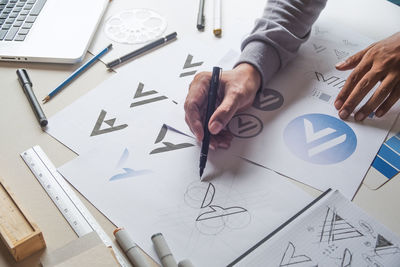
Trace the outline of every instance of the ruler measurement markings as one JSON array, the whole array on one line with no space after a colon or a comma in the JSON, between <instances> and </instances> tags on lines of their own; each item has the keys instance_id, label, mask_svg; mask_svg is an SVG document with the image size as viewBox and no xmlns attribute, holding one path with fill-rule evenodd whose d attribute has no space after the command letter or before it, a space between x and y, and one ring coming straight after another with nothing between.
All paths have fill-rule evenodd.
<instances>
[{"instance_id":1,"label":"ruler measurement markings","mask_svg":"<svg viewBox=\"0 0 400 267\"><path fill-rule=\"evenodd\" d=\"M114 247L112 241L100 226L72 189L58 171L44 152L38 145L21 153L21 156L39 182L75 232L80 237L93 231L97 233L105 245L112 248L115 256L121 266L131 266L123 257L119 251L119 250Z\"/></svg>"}]
</instances>

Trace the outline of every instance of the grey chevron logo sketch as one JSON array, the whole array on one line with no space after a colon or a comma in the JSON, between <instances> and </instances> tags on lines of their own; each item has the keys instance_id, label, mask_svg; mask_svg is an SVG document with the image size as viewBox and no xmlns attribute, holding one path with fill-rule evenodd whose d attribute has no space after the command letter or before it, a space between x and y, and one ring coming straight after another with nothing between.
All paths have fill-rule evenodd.
<instances>
[{"instance_id":1,"label":"grey chevron logo sketch","mask_svg":"<svg viewBox=\"0 0 400 267\"><path fill-rule=\"evenodd\" d=\"M170 142L162 142L160 141L164 140L165 137L167 133L168 129L167 125L163 124L159 133L155 141L155 145L156 144L161 142L164 145L164 146L153 149L150 153L150 154L154 154L166 152L175 150L189 147L194 146L193 144L189 143L184 143L174 144Z\"/></svg>"},{"instance_id":2,"label":"grey chevron logo sketch","mask_svg":"<svg viewBox=\"0 0 400 267\"><path fill-rule=\"evenodd\" d=\"M163 95L159 95L161 96L157 96L150 98L131 103L130 107L132 108L135 107L146 104L159 101L162 100L169 98ZM135 93L134 98L134 99L157 94L159 93L155 90L143 91L144 87L144 84L140 82Z\"/></svg>"},{"instance_id":3,"label":"grey chevron logo sketch","mask_svg":"<svg viewBox=\"0 0 400 267\"><path fill-rule=\"evenodd\" d=\"M114 126L116 119L117 118L113 118L108 120L104 120L106 116L107 112L105 110L101 110L100 114L98 118L92 131L90 136L94 136L112 132L115 131L121 130L127 127L129 125L125 124L119 125L118 126ZM103 122L109 126L108 128L102 129L101 128Z\"/></svg>"},{"instance_id":4,"label":"grey chevron logo sketch","mask_svg":"<svg viewBox=\"0 0 400 267\"><path fill-rule=\"evenodd\" d=\"M183 70L190 68L201 66L204 62L203 61L197 62L192 63L193 59L193 56L189 54L188 55L183 66ZM193 75L197 72L197 70L194 70L190 71L184 72L179 75L179 77L183 77Z\"/></svg>"},{"instance_id":5,"label":"grey chevron logo sketch","mask_svg":"<svg viewBox=\"0 0 400 267\"><path fill-rule=\"evenodd\" d=\"M248 121L244 121L240 116L238 119L238 124L239 134L249 131L257 127L257 124L250 120Z\"/></svg>"}]
</instances>

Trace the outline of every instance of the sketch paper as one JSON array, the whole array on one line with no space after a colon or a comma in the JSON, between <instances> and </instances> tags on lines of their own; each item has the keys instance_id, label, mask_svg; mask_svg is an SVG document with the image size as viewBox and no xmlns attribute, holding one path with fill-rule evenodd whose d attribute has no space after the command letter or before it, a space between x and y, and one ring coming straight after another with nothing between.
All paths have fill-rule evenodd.
<instances>
[{"instance_id":1,"label":"sketch paper","mask_svg":"<svg viewBox=\"0 0 400 267\"><path fill-rule=\"evenodd\" d=\"M174 118L171 113L183 112L183 105L188 91L189 85L195 74L202 70L210 70L221 59L221 66L230 66L238 56L238 52L225 48L210 50L199 42L177 40L160 50L155 51L137 61L131 63L122 70L50 118L46 132L77 153L81 154L102 144L110 142L129 143L128 139L135 133L135 138L140 139L138 132L144 123L153 120L164 121L166 116ZM182 130L187 129L184 120L177 120L174 124L175 128Z\"/></svg>"},{"instance_id":2,"label":"sketch paper","mask_svg":"<svg viewBox=\"0 0 400 267\"><path fill-rule=\"evenodd\" d=\"M269 239L260 245L234 266L280 266L291 266L295 267L306 266L338 266L342 267L359 266L399 266L400 260L400 238L384 226L369 216L354 204L349 201L338 191L334 191L315 204L295 220Z\"/></svg>"},{"instance_id":3,"label":"sketch paper","mask_svg":"<svg viewBox=\"0 0 400 267\"><path fill-rule=\"evenodd\" d=\"M160 87L162 83L152 80L146 81L133 75L130 73L119 73L104 82L50 118L50 123L45 131L74 151L79 154L104 144L107 143L130 143L133 139L141 142L141 138L146 138L147 133L143 131L144 125L151 121L156 121L163 123L164 118L173 114L183 113L183 108L174 103L169 96L161 92ZM179 129L188 129L185 123L182 119L174 126Z\"/></svg>"},{"instance_id":4,"label":"sketch paper","mask_svg":"<svg viewBox=\"0 0 400 267\"><path fill-rule=\"evenodd\" d=\"M208 162L203 176L207 181L199 182L199 161L200 149L192 138L170 131L165 134L156 131L152 136L152 147L142 149L126 147L105 147L82 155L58 169L63 176L94 205L115 224L125 228L136 242L156 260L155 252L150 238L152 234L162 231L176 259L189 258L195 266L224 266L248 249L251 245L287 219L310 201L310 197L283 177L271 171L220 151L216 153L210 152ZM177 149L165 150L172 147Z\"/></svg>"},{"instance_id":5,"label":"sketch paper","mask_svg":"<svg viewBox=\"0 0 400 267\"><path fill-rule=\"evenodd\" d=\"M337 111L333 105L335 99L350 72L338 72L333 65L369 45L371 41L343 27L338 27L336 23L320 21L315 26L309 39L300 49L297 57L268 83L267 87L260 90L250 108L234 116L227 127L234 137L230 152L267 167L282 174L321 190L337 187L347 198L352 198L359 186L378 150L395 120L399 111L399 105L394 106L388 114L381 118L376 118L373 113L363 122L355 122L353 116L345 121L338 118Z\"/></svg>"}]
</instances>

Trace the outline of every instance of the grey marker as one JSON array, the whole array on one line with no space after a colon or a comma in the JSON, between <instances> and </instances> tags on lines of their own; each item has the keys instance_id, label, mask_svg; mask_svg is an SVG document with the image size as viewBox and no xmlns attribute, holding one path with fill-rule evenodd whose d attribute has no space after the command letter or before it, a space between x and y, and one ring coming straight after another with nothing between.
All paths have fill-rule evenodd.
<instances>
[{"instance_id":1,"label":"grey marker","mask_svg":"<svg viewBox=\"0 0 400 267\"><path fill-rule=\"evenodd\" d=\"M183 259L185 260L181 260L178 264L178 267L194 267L194 266L191 262L191 261L187 259Z\"/></svg>"},{"instance_id":2,"label":"grey marker","mask_svg":"<svg viewBox=\"0 0 400 267\"><path fill-rule=\"evenodd\" d=\"M161 233L156 233L158 234L154 234L151 238L153 242L156 252L160 260L163 267L176 267L178 266L166 242L166 241Z\"/></svg>"},{"instance_id":3,"label":"grey marker","mask_svg":"<svg viewBox=\"0 0 400 267\"><path fill-rule=\"evenodd\" d=\"M121 228L117 228L114 232L114 235L118 243L129 259L132 264L136 267L148 267L150 266L144 256L142 252L135 242L132 241L126 230Z\"/></svg>"},{"instance_id":4,"label":"grey marker","mask_svg":"<svg viewBox=\"0 0 400 267\"><path fill-rule=\"evenodd\" d=\"M39 103L36 98L32 89L32 83L30 79L26 70L24 69L19 69L16 71L18 78L19 82L24 91L25 94L28 99L33 110L41 126L42 127L43 127L47 126L48 122L48 121Z\"/></svg>"},{"instance_id":5,"label":"grey marker","mask_svg":"<svg viewBox=\"0 0 400 267\"><path fill-rule=\"evenodd\" d=\"M204 4L205 0L199 0L199 6L197 18L197 29L199 30L203 30L205 26L205 22L204 9Z\"/></svg>"}]
</instances>

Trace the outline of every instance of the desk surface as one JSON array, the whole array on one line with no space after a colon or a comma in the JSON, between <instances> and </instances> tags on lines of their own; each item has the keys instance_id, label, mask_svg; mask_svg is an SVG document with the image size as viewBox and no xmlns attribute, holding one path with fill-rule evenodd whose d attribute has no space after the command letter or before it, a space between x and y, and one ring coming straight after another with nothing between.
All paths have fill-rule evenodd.
<instances>
[{"instance_id":1,"label":"desk surface","mask_svg":"<svg viewBox=\"0 0 400 267\"><path fill-rule=\"evenodd\" d=\"M72 151L42 131L18 82L15 71L18 68L26 68L29 72L37 98L41 99L76 69L77 65L42 64L34 63L4 63L0 64L0 79L1 83L0 98L0 124L3 128L0 132L0 177L11 189L21 204L43 232L47 245L47 249L19 263L15 263L2 242L0 242L0 266L38 266L40 256L59 247L77 238L76 235L21 159L19 153L35 145L40 145L57 167L76 157ZM331 0L322 14L346 23L363 34L377 40L385 37L399 30L400 20L400 8L383 0ZM400 179L396 177L378 190L370 190L363 184L354 198L354 202L379 221L396 233L400 236L400 217L397 206L400 199ZM88 70L57 97L42 107L49 118L50 117L82 95L94 88L103 81L116 73L107 72L105 66L101 61ZM110 236L115 227L84 198L80 196L83 202ZM127 1L112 1L112 5L121 5L120 11L128 7L149 7L159 1L138 1L144 5L139 5L135 0L135 6ZM190 25L184 25L177 19L170 21L169 28L177 27L181 32L188 31L179 27L188 27L195 32L195 16ZM249 14L260 14L265 1L259 0L245 9L252 9ZM315 196L321 192L295 182L299 186ZM237 10L244 10L232 4L228 9ZM89 52L84 61L92 57ZM193 8L196 14L197 1ZM231 1L237 3L246 1ZM114 6L109 11L116 10ZM230 14L225 10L224 15Z\"/></svg>"}]
</instances>

